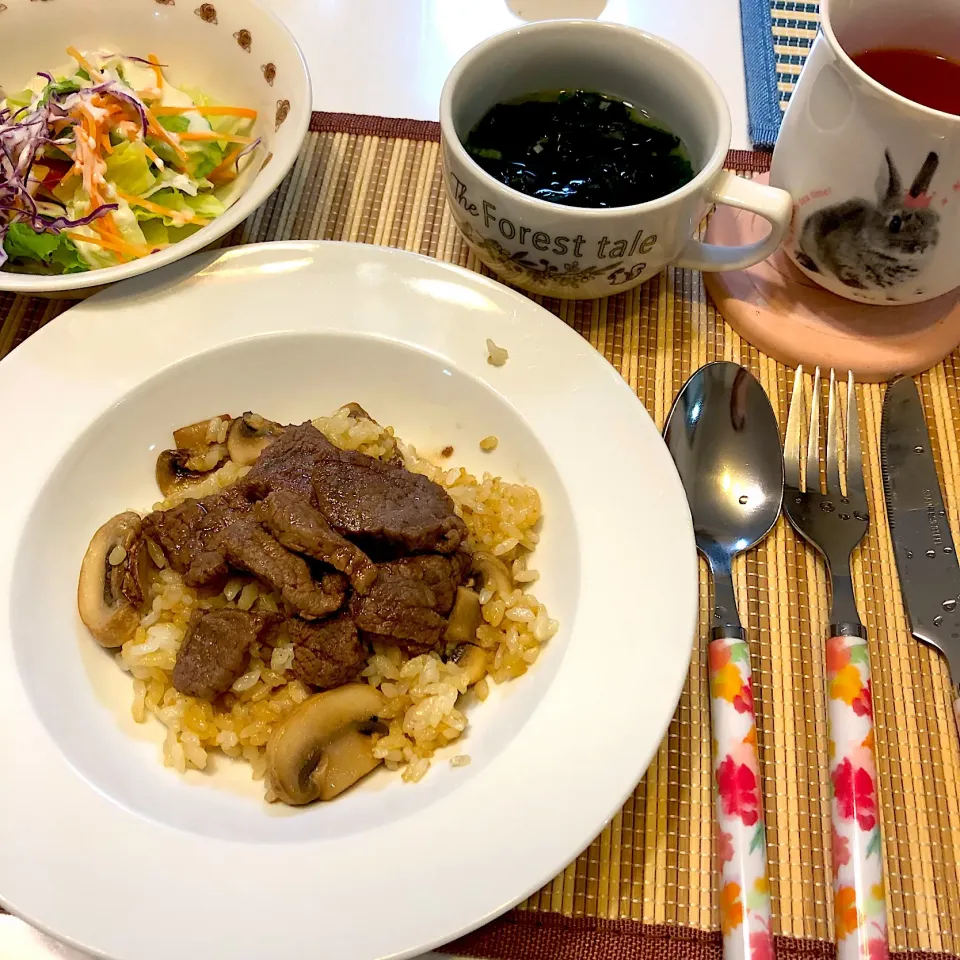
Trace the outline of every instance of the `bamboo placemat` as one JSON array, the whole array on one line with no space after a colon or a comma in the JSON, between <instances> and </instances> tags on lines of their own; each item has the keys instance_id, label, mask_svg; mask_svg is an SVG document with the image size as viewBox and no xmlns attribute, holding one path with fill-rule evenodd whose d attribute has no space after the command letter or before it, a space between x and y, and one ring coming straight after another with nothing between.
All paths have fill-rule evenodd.
<instances>
[{"instance_id":1,"label":"bamboo placemat","mask_svg":"<svg viewBox=\"0 0 960 960\"><path fill-rule=\"evenodd\" d=\"M701 569L701 632L677 713L653 763L628 803L586 851L559 876L510 915L449 948L463 955L511 959L720 957L719 911L713 890L712 807L705 631L709 586ZM882 387L859 386L872 521L866 542L855 558L856 591L871 641L881 813L887 874L891 949L960 955L960 748L947 695L948 677L939 658L909 637L897 582L879 478L879 433ZM782 521L772 536L735 571L741 608L751 642L778 953L826 958L833 955L828 779L822 643L827 625L827 589L823 565ZM479 269L454 227L443 199L436 124L317 113L298 163L272 198L226 240L230 243L312 238L359 241L399 247ZM793 373L744 342L718 316L697 273L671 269L637 290L599 302L541 302L604 353L661 427L676 393L691 371L714 358L743 362L760 378L783 425ZM943 477L951 523L960 531L960 352L921 378L928 419ZM69 304L0 295L0 358ZM764 168L760 155L736 154L729 161L741 170Z\"/></svg>"}]
</instances>

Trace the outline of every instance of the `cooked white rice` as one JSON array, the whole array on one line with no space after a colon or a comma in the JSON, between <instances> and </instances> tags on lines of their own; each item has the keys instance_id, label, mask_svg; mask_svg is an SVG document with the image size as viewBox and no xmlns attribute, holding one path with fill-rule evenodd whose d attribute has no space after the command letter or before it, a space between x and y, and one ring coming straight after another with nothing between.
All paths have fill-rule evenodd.
<instances>
[{"instance_id":1,"label":"cooked white rice","mask_svg":"<svg viewBox=\"0 0 960 960\"><path fill-rule=\"evenodd\" d=\"M506 349L496 344L493 340L488 338L486 341L488 355L487 359L489 364L499 367L504 365L509 358L509 354Z\"/></svg>"},{"instance_id":2,"label":"cooked white rice","mask_svg":"<svg viewBox=\"0 0 960 960\"><path fill-rule=\"evenodd\" d=\"M216 704L181 694L171 685L173 667L193 609L230 607L267 612L279 610L278 597L252 577L238 576L230 580L219 595L202 597L184 584L179 575L164 566L151 584L148 608L134 637L116 654L119 665L134 676L133 718L141 723L151 713L168 728L163 747L164 762L182 773L189 768L204 769L211 749L250 762L255 780L265 776L265 745L276 724L313 692L290 674L295 650L282 632L270 644L253 644L246 671ZM313 422L335 445L383 459L399 453L409 469L427 476L446 488L468 528L467 550L495 556L503 566L497 582L486 581L480 593L484 623L477 631L477 642L487 653L487 676L497 684L523 675L539 654L540 646L558 630L544 606L526 589L539 575L526 564L539 539L535 530L541 514L540 496L533 487L510 483L486 473L480 480L461 468L440 468L372 421L352 418L345 408ZM382 718L389 730L376 743L375 752L390 770L402 770L403 780L416 781L424 776L436 751L457 741L468 724L462 698L468 689L465 673L435 653L409 658L394 646L377 644L362 675L368 683L379 688L386 700ZM185 493L156 505L167 509L188 496L205 496L233 483L248 471L229 464ZM480 701L489 695L489 681L485 677L472 689ZM458 753L449 760L454 767L468 765L470 756ZM159 564L163 554L154 549L150 553Z\"/></svg>"}]
</instances>

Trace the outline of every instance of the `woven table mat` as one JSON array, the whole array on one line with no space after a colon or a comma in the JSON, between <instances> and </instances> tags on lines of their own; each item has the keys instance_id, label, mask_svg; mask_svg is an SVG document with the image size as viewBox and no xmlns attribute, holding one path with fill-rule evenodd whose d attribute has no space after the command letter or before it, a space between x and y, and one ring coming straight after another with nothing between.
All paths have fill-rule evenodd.
<instances>
[{"instance_id":1,"label":"woven table mat","mask_svg":"<svg viewBox=\"0 0 960 960\"><path fill-rule=\"evenodd\" d=\"M504 958L719 958L721 917L713 887L711 753L705 644L709 585L701 568L701 626L687 682L675 717L650 769L622 810L577 860L518 909L449 949L462 955ZM880 385L858 386L871 517L870 533L855 557L856 596L870 637L882 825L892 950L960 955L960 754L943 663L908 635L884 512L879 470ZM767 541L735 570L738 594L752 649L775 932L780 955L832 957L833 919L822 638L827 628L827 588L823 565L783 521ZM390 245L480 270L454 227L443 198L436 124L316 113L298 163L272 198L226 240L225 244L287 239L337 239ZM671 269L640 288L599 302L539 301L593 344L620 372L661 428L673 400L688 374L711 359L728 359L746 364L766 387L781 425L785 420L793 372L755 350L724 324L706 295L700 273ZM953 529L960 530L959 352L920 379ZM67 302L0 295L0 357L68 306ZM766 168L763 155L739 153L728 159L741 172Z\"/></svg>"}]
</instances>

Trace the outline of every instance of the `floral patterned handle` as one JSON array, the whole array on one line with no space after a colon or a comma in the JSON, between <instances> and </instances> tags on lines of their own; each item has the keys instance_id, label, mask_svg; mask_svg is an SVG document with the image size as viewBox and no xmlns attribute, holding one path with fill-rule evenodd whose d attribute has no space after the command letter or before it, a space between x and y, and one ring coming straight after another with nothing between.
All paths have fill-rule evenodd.
<instances>
[{"instance_id":1,"label":"floral patterned handle","mask_svg":"<svg viewBox=\"0 0 960 960\"><path fill-rule=\"evenodd\" d=\"M712 732L714 747L714 772L716 788L716 849L720 865L720 903L724 960L772 960L773 952L770 918L770 901L766 850L749 650L740 630L737 637L718 636L709 645Z\"/></svg>"},{"instance_id":2,"label":"floral patterned handle","mask_svg":"<svg viewBox=\"0 0 960 960\"><path fill-rule=\"evenodd\" d=\"M832 790L832 858L837 960L884 960L888 954L882 851L876 788L872 691L867 643L860 625L845 624L832 627L835 634L826 644L826 661L828 681L830 775Z\"/></svg>"}]
</instances>

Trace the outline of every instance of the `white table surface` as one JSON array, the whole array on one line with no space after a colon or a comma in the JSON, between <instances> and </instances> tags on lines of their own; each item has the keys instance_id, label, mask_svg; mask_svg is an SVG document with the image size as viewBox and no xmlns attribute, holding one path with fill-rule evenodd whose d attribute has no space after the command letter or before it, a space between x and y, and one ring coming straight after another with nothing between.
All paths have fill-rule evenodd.
<instances>
[{"instance_id":1,"label":"white table surface","mask_svg":"<svg viewBox=\"0 0 960 960\"><path fill-rule=\"evenodd\" d=\"M634 25L671 40L699 60L719 83L731 110L734 149L749 149L738 0L262 0L291 28L305 52L313 81L313 103L316 110L436 120L441 87L449 70L462 54L486 37L525 21L555 17L591 17ZM85 956L38 932L12 916L0 915L0 960L85 960ZM439 954L430 954L430 960L443 960Z\"/></svg>"},{"instance_id":2,"label":"white table surface","mask_svg":"<svg viewBox=\"0 0 960 960\"><path fill-rule=\"evenodd\" d=\"M290 27L305 50L313 81L314 109L437 121L439 96L446 74L463 53L485 38L529 19L581 16L631 24L672 41L699 60L718 82L731 109L734 149L749 149L738 0L448 0L264 0Z\"/></svg>"}]
</instances>

